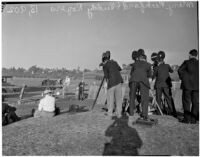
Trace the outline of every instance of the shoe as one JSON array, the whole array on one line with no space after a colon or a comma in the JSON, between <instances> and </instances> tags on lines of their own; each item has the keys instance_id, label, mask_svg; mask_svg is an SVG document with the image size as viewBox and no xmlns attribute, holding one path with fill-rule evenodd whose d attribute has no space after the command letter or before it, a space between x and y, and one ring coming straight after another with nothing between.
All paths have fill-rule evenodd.
<instances>
[{"instance_id":1,"label":"shoe","mask_svg":"<svg viewBox=\"0 0 200 157\"><path fill-rule=\"evenodd\" d=\"M191 118L190 123L192 124L196 124L197 122L195 118Z\"/></svg>"},{"instance_id":2,"label":"shoe","mask_svg":"<svg viewBox=\"0 0 200 157\"><path fill-rule=\"evenodd\" d=\"M138 120L140 120L148 122L155 122L156 120L155 119L151 119L148 117L139 117Z\"/></svg>"},{"instance_id":3,"label":"shoe","mask_svg":"<svg viewBox=\"0 0 200 157\"><path fill-rule=\"evenodd\" d=\"M179 120L179 122L189 124L191 122L189 120L183 119L181 120Z\"/></svg>"},{"instance_id":4,"label":"shoe","mask_svg":"<svg viewBox=\"0 0 200 157\"><path fill-rule=\"evenodd\" d=\"M172 113L168 115L175 117L173 118L177 118L178 117L176 113Z\"/></svg>"},{"instance_id":5,"label":"shoe","mask_svg":"<svg viewBox=\"0 0 200 157\"><path fill-rule=\"evenodd\" d=\"M146 117L139 117L138 120L147 121L150 119Z\"/></svg>"},{"instance_id":6,"label":"shoe","mask_svg":"<svg viewBox=\"0 0 200 157\"><path fill-rule=\"evenodd\" d=\"M32 117L34 117L35 109L32 109L31 114Z\"/></svg>"},{"instance_id":7,"label":"shoe","mask_svg":"<svg viewBox=\"0 0 200 157\"><path fill-rule=\"evenodd\" d=\"M156 125L158 124L158 120L156 119L151 119L147 117L141 117L137 119L136 123L141 124L147 125L151 126Z\"/></svg>"}]
</instances>

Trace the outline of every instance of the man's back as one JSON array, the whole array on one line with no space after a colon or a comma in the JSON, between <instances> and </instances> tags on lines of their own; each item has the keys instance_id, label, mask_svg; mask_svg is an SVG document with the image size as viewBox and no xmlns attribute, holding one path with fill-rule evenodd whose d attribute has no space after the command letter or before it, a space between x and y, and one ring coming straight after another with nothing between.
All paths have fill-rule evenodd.
<instances>
[{"instance_id":1,"label":"man's back","mask_svg":"<svg viewBox=\"0 0 200 157\"><path fill-rule=\"evenodd\" d=\"M108 80L108 89L118 84L123 82L123 81L122 77L120 73L121 69L119 65L118 65L116 61L110 60L103 66L103 68L105 76Z\"/></svg>"},{"instance_id":2,"label":"man's back","mask_svg":"<svg viewBox=\"0 0 200 157\"><path fill-rule=\"evenodd\" d=\"M42 100L41 98L38 109L39 111L43 110L49 112L54 112L55 110L55 98L49 95L46 95Z\"/></svg>"},{"instance_id":3,"label":"man's back","mask_svg":"<svg viewBox=\"0 0 200 157\"><path fill-rule=\"evenodd\" d=\"M154 74L156 78L155 87L172 87L171 79L169 73L172 73L173 71L169 64L162 63L156 67L154 73Z\"/></svg>"},{"instance_id":4,"label":"man's back","mask_svg":"<svg viewBox=\"0 0 200 157\"><path fill-rule=\"evenodd\" d=\"M179 76L182 81L181 88L185 89L194 90L199 90L199 61L197 59L193 58L185 61L184 62L179 68L178 71Z\"/></svg>"},{"instance_id":5,"label":"man's back","mask_svg":"<svg viewBox=\"0 0 200 157\"><path fill-rule=\"evenodd\" d=\"M151 75L151 64L145 61L136 61L136 62L132 64L131 75L129 82L142 82L146 85L149 86L149 82L148 79Z\"/></svg>"}]
</instances>

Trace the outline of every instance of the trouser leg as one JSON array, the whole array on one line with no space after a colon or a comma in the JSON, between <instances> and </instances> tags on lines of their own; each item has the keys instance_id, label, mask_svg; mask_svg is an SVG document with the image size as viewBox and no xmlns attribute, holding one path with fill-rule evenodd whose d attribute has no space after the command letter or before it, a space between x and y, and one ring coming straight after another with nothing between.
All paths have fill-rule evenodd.
<instances>
[{"instance_id":1,"label":"trouser leg","mask_svg":"<svg viewBox=\"0 0 200 157\"><path fill-rule=\"evenodd\" d=\"M174 103L170 89L171 90L170 88L169 88L163 88L164 95L167 102L170 113L171 114L176 115L176 110L174 104Z\"/></svg>"},{"instance_id":2,"label":"trouser leg","mask_svg":"<svg viewBox=\"0 0 200 157\"><path fill-rule=\"evenodd\" d=\"M156 88L156 100L161 110L163 111L163 106L161 105L162 97L162 88Z\"/></svg>"},{"instance_id":3,"label":"trouser leg","mask_svg":"<svg viewBox=\"0 0 200 157\"><path fill-rule=\"evenodd\" d=\"M186 121L190 121L191 117L190 118L190 113L191 99L191 91L189 90L185 90L184 88L182 95L182 99L184 114L184 118Z\"/></svg>"},{"instance_id":4,"label":"trouser leg","mask_svg":"<svg viewBox=\"0 0 200 157\"><path fill-rule=\"evenodd\" d=\"M78 100L82 99L81 98L81 91L79 90L78 96Z\"/></svg>"},{"instance_id":5,"label":"trouser leg","mask_svg":"<svg viewBox=\"0 0 200 157\"><path fill-rule=\"evenodd\" d=\"M197 120L199 120L199 91L192 91L191 97L192 103L191 114L192 118L196 121Z\"/></svg>"},{"instance_id":6,"label":"trouser leg","mask_svg":"<svg viewBox=\"0 0 200 157\"><path fill-rule=\"evenodd\" d=\"M113 111L114 101L114 93L115 87L111 87L113 88L109 88L107 93L108 95L107 94L108 98L107 96L108 100L107 99L108 106L108 113L111 117L113 115Z\"/></svg>"},{"instance_id":7,"label":"trouser leg","mask_svg":"<svg viewBox=\"0 0 200 157\"><path fill-rule=\"evenodd\" d=\"M14 111L10 111L7 116L8 116L8 121L10 122L14 122L19 120L19 118Z\"/></svg>"},{"instance_id":8,"label":"trouser leg","mask_svg":"<svg viewBox=\"0 0 200 157\"><path fill-rule=\"evenodd\" d=\"M130 116L133 116L134 115L135 103L136 94L137 88L137 83L136 82L132 82L130 85L129 98L130 96L130 104L129 108L130 112Z\"/></svg>"},{"instance_id":9,"label":"trouser leg","mask_svg":"<svg viewBox=\"0 0 200 157\"><path fill-rule=\"evenodd\" d=\"M140 82L140 87L141 97L142 111L142 116L146 118L148 117L148 111L149 97L149 88L148 88L144 85L141 83Z\"/></svg>"},{"instance_id":10,"label":"trouser leg","mask_svg":"<svg viewBox=\"0 0 200 157\"><path fill-rule=\"evenodd\" d=\"M60 113L60 108L59 107L55 107L55 115L59 115Z\"/></svg>"},{"instance_id":11,"label":"trouser leg","mask_svg":"<svg viewBox=\"0 0 200 157\"><path fill-rule=\"evenodd\" d=\"M116 111L118 116L121 116L122 108L122 87L121 83L117 85L115 89L115 97L116 107Z\"/></svg>"}]
</instances>

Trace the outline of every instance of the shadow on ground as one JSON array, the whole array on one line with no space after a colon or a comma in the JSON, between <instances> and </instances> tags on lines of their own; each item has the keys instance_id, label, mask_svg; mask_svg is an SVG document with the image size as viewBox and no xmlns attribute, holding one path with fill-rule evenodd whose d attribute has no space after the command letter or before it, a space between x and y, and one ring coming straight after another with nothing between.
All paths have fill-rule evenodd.
<instances>
[{"instance_id":1,"label":"shadow on ground","mask_svg":"<svg viewBox=\"0 0 200 157\"><path fill-rule=\"evenodd\" d=\"M112 139L110 143L105 143L103 155L111 155L128 156L132 156L139 155L138 153L138 149L141 148L142 144L143 144L142 141L137 132L136 129L132 128L128 126L128 119L123 117L124 118L114 118L115 121L114 122L111 126L109 126L105 133L105 136L113 138Z\"/></svg>"}]
</instances>

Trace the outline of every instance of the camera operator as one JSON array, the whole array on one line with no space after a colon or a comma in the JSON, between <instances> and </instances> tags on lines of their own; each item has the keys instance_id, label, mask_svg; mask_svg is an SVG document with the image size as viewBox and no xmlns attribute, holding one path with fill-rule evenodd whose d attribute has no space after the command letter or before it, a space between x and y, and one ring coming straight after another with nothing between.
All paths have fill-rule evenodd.
<instances>
[{"instance_id":1,"label":"camera operator","mask_svg":"<svg viewBox=\"0 0 200 157\"><path fill-rule=\"evenodd\" d=\"M136 94L139 88L140 91L141 97L142 110L141 119L147 121L149 120L148 115L148 109L149 91L150 86L149 81L150 76L151 78L151 64L146 61L146 56L143 49L139 49L137 52L137 55L135 55L135 51L132 52L132 58L135 62L132 64L132 68L131 70L129 83L130 91L130 111L129 122L133 122L134 121L134 117L135 103ZM138 57L135 57L136 56Z\"/></svg>"},{"instance_id":2,"label":"camera operator","mask_svg":"<svg viewBox=\"0 0 200 157\"><path fill-rule=\"evenodd\" d=\"M184 117L182 121L181 119L181 122L186 123L193 123L193 124L197 123L198 120L199 122L199 68L198 51L195 49L194 49L189 52L189 59L184 61L179 68L178 71L179 76L181 80L181 89L183 90L182 97L182 101L184 113Z\"/></svg>"},{"instance_id":3,"label":"camera operator","mask_svg":"<svg viewBox=\"0 0 200 157\"><path fill-rule=\"evenodd\" d=\"M116 104L116 114L118 118L120 118L122 113L122 86L123 80L121 74L120 75L121 68L116 61L112 60L110 60L110 51L106 51L102 56L102 64L101 64L103 67L104 75L106 79L107 83L107 96L108 112L108 116L111 117L113 116L114 101Z\"/></svg>"},{"instance_id":4,"label":"camera operator","mask_svg":"<svg viewBox=\"0 0 200 157\"><path fill-rule=\"evenodd\" d=\"M156 92L156 100L162 111L163 109L164 111L164 106L161 105L162 95L163 93L168 105L169 114L174 116L174 117L178 116L176 114L176 110L174 105L174 101L173 101L171 89L172 85L171 79L169 73L172 73L173 71L169 64L165 64L164 60L165 56L165 53L163 51L159 51L158 54L158 64L154 69L153 79L157 79L155 81L155 87L154 85Z\"/></svg>"}]
</instances>

